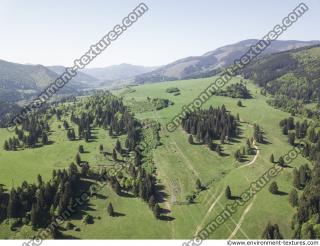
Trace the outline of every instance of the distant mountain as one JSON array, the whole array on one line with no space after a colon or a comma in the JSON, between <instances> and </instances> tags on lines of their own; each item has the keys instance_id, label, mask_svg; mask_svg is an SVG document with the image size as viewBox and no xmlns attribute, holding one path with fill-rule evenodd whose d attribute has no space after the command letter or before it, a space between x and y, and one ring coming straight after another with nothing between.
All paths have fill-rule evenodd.
<instances>
[{"instance_id":1,"label":"distant mountain","mask_svg":"<svg viewBox=\"0 0 320 246\"><path fill-rule=\"evenodd\" d=\"M149 72L159 67L147 67L135 65L127 64L123 64L110 66L102 68L94 68L84 69L83 72L98 79L102 81L126 80L131 78L137 75Z\"/></svg>"},{"instance_id":2,"label":"distant mountain","mask_svg":"<svg viewBox=\"0 0 320 246\"><path fill-rule=\"evenodd\" d=\"M50 83L54 82L56 78L58 78L60 74L53 71L42 65L27 65L9 62L0 59L0 101L15 101L29 98L40 92L47 87ZM70 93L86 88L86 85L76 81L72 81L64 87L59 93Z\"/></svg>"},{"instance_id":3,"label":"distant mountain","mask_svg":"<svg viewBox=\"0 0 320 246\"><path fill-rule=\"evenodd\" d=\"M213 76L222 68L231 65L235 59L239 59L252 45L256 44L260 40L253 39L249 39L237 43L221 47L213 51L208 52L201 56L194 56L181 59L148 73L142 74L135 77L135 82L139 84L142 83L148 83L165 81L170 80L184 79L206 77ZM289 40L287 41L275 41L267 48L263 54L264 55L311 45L319 44L320 41L301 41Z\"/></svg>"},{"instance_id":4,"label":"distant mountain","mask_svg":"<svg viewBox=\"0 0 320 246\"><path fill-rule=\"evenodd\" d=\"M87 74L80 71L77 71L77 75L74 77L72 81L76 82L80 82L88 85L89 86L93 86L99 83L99 79L96 78L92 76ZM61 74L65 71L66 68L62 66L47 66L47 68L60 75Z\"/></svg>"}]
</instances>

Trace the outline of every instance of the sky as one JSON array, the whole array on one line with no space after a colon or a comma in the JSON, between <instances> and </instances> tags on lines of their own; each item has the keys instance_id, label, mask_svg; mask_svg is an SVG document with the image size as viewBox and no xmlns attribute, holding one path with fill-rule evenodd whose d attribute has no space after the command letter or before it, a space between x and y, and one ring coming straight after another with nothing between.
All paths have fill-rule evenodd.
<instances>
[{"instance_id":1,"label":"sky","mask_svg":"<svg viewBox=\"0 0 320 246\"><path fill-rule=\"evenodd\" d=\"M223 0L219 1L211 0L145 0L144 3L149 6L149 11L115 41L87 67L103 67L116 64L127 63L138 65L153 66L163 65L188 56L201 55L216 48L250 38L261 38L267 33L296 7L302 1L290 0L271 0L267 1L245 0ZM78 58L88 50L91 45L97 42L134 9L141 2L133 0L110 1L106 0L79 0L75 1L59 0L0 0L0 59L17 63L72 66L74 60ZM283 40L320 40L319 24L320 20L320 0L305 0L310 10L279 38Z\"/></svg>"}]
</instances>

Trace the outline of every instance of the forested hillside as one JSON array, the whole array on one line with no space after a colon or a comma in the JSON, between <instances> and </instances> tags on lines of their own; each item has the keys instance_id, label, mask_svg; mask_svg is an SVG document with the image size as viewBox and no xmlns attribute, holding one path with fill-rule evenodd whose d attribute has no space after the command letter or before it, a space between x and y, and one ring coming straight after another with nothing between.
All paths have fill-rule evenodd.
<instances>
[{"instance_id":1,"label":"forested hillside","mask_svg":"<svg viewBox=\"0 0 320 246\"><path fill-rule=\"evenodd\" d=\"M303 114L308 117L319 117L317 112L319 108L320 92L320 46L314 46L312 47L302 48L274 54L260 59L244 69L243 74L246 79L251 79L262 88L262 94L268 93L273 96L273 99L269 101L270 105L280 108L293 114Z\"/></svg>"}]
</instances>

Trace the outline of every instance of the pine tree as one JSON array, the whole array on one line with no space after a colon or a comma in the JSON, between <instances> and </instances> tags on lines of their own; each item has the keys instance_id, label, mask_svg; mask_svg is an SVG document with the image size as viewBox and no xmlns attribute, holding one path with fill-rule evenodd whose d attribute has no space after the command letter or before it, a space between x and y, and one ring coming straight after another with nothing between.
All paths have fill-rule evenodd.
<instances>
[{"instance_id":1,"label":"pine tree","mask_svg":"<svg viewBox=\"0 0 320 246\"><path fill-rule=\"evenodd\" d=\"M274 181L270 184L269 188L269 192L273 194L277 194L279 191L277 183Z\"/></svg>"},{"instance_id":2,"label":"pine tree","mask_svg":"<svg viewBox=\"0 0 320 246\"><path fill-rule=\"evenodd\" d=\"M158 218L160 217L160 211L161 211L158 203L156 203L153 210L154 214L155 217Z\"/></svg>"},{"instance_id":3,"label":"pine tree","mask_svg":"<svg viewBox=\"0 0 320 246\"><path fill-rule=\"evenodd\" d=\"M79 148L79 153L84 153L84 149L83 145L80 145Z\"/></svg>"},{"instance_id":4,"label":"pine tree","mask_svg":"<svg viewBox=\"0 0 320 246\"><path fill-rule=\"evenodd\" d=\"M109 136L113 137L111 136L113 136L113 130L111 126L110 125L109 132Z\"/></svg>"},{"instance_id":5,"label":"pine tree","mask_svg":"<svg viewBox=\"0 0 320 246\"><path fill-rule=\"evenodd\" d=\"M296 189L292 189L292 190L289 195L289 199L288 197L290 203L292 207L294 207L298 206L299 196L298 198L298 193Z\"/></svg>"},{"instance_id":6,"label":"pine tree","mask_svg":"<svg viewBox=\"0 0 320 246\"><path fill-rule=\"evenodd\" d=\"M19 199L16 190L13 188L10 193L9 202L7 208L7 217L10 218L17 218L19 215Z\"/></svg>"},{"instance_id":7,"label":"pine tree","mask_svg":"<svg viewBox=\"0 0 320 246\"><path fill-rule=\"evenodd\" d=\"M231 190L229 186L227 186L225 193L227 199L231 199L232 198L232 194Z\"/></svg>"},{"instance_id":8,"label":"pine tree","mask_svg":"<svg viewBox=\"0 0 320 246\"><path fill-rule=\"evenodd\" d=\"M299 189L301 188L300 177L298 170L295 168L294 167L293 174L293 186L298 189Z\"/></svg>"},{"instance_id":9,"label":"pine tree","mask_svg":"<svg viewBox=\"0 0 320 246\"><path fill-rule=\"evenodd\" d=\"M272 153L270 157L270 162L273 163L274 163L274 155Z\"/></svg>"},{"instance_id":10,"label":"pine tree","mask_svg":"<svg viewBox=\"0 0 320 246\"><path fill-rule=\"evenodd\" d=\"M148 203L150 208L153 209L156 204L156 201L154 196L152 195L149 199Z\"/></svg>"},{"instance_id":11,"label":"pine tree","mask_svg":"<svg viewBox=\"0 0 320 246\"><path fill-rule=\"evenodd\" d=\"M9 151L10 149L8 141L6 140L4 144L4 150Z\"/></svg>"},{"instance_id":12,"label":"pine tree","mask_svg":"<svg viewBox=\"0 0 320 246\"><path fill-rule=\"evenodd\" d=\"M188 138L189 145L190 144L194 144L193 136L190 134Z\"/></svg>"},{"instance_id":13,"label":"pine tree","mask_svg":"<svg viewBox=\"0 0 320 246\"><path fill-rule=\"evenodd\" d=\"M101 144L100 143L99 149L100 153L102 153L104 149L103 145Z\"/></svg>"},{"instance_id":14,"label":"pine tree","mask_svg":"<svg viewBox=\"0 0 320 246\"><path fill-rule=\"evenodd\" d=\"M217 145L215 150L218 154L220 157L222 154L222 153L220 145Z\"/></svg>"},{"instance_id":15,"label":"pine tree","mask_svg":"<svg viewBox=\"0 0 320 246\"><path fill-rule=\"evenodd\" d=\"M283 239L283 237L280 232L279 228L277 224L273 225L270 224L272 223L268 223L268 224L263 233L262 236L263 239Z\"/></svg>"},{"instance_id":16,"label":"pine tree","mask_svg":"<svg viewBox=\"0 0 320 246\"><path fill-rule=\"evenodd\" d=\"M33 228L36 228L39 224L39 213L36 203L33 203L32 205L31 214L30 212L31 219L31 223Z\"/></svg>"},{"instance_id":17,"label":"pine tree","mask_svg":"<svg viewBox=\"0 0 320 246\"><path fill-rule=\"evenodd\" d=\"M284 160L285 159L281 156L278 161L278 164L282 167L284 167L285 163Z\"/></svg>"},{"instance_id":18,"label":"pine tree","mask_svg":"<svg viewBox=\"0 0 320 246\"><path fill-rule=\"evenodd\" d=\"M240 99L237 103L238 108L239 107L242 107L243 106L241 101Z\"/></svg>"},{"instance_id":19,"label":"pine tree","mask_svg":"<svg viewBox=\"0 0 320 246\"><path fill-rule=\"evenodd\" d=\"M118 153L121 153L122 149L121 144L119 140L120 139L117 139L115 148Z\"/></svg>"},{"instance_id":20,"label":"pine tree","mask_svg":"<svg viewBox=\"0 0 320 246\"><path fill-rule=\"evenodd\" d=\"M80 165L81 163L81 158L79 153L78 153L75 158L76 164Z\"/></svg>"},{"instance_id":21,"label":"pine tree","mask_svg":"<svg viewBox=\"0 0 320 246\"><path fill-rule=\"evenodd\" d=\"M197 179L196 182L196 189L198 190L202 190L203 189L200 179Z\"/></svg>"},{"instance_id":22,"label":"pine tree","mask_svg":"<svg viewBox=\"0 0 320 246\"><path fill-rule=\"evenodd\" d=\"M112 203L110 202L107 208L107 213L108 211L109 216L113 217L114 215L114 211Z\"/></svg>"},{"instance_id":23,"label":"pine tree","mask_svg":"<svg viewBox=\"0 0 320 246\"><path fill-rule=\"evenodd\" d=\"M115 149L113 149L112 155L112 159L115 161L117 161L117 154Z\"/></svg>"},{"instance_id":24,"label":"pine tree","mask_svg":"<svg viewBox=\"0 0 320 246\"><path fill-rule=\"evenodd\" d=\"M46 134L44 133L43 132L42 139L42 143L43 145L47 145L48 143L48 138Z\"/></svg>"},{"instance_id":25,"label":"pine tree","mask_svg":"<svg viewBox=\"0 0 320 246\"><path fill-rule=\"evenodd\" d=\"M288 137L288 141L290 145L294 146L295 142L295 135L296 137L295 133L289 133Z\"/></svg>"},{"instance_id":26,"label":"pine tree","mask_svg":"<svg viewBox=\"0 0 320 246\"><path fill-rule=\"evenodd\" d=\"M69 126L68 122L66 121L64 121L63 124L64 129L67 130L68 130Z\"/></svg>"},{"instance_id":27,"label":"pine tree","mask_svg":"<svg viewBox=\"0 0 320 246\"><path fill-rule=\"evenodd\" d=\"M43 180L40 174L39 173L37 177L38 185L39 187L43 185Z\"/></svg>"}]
</instances>

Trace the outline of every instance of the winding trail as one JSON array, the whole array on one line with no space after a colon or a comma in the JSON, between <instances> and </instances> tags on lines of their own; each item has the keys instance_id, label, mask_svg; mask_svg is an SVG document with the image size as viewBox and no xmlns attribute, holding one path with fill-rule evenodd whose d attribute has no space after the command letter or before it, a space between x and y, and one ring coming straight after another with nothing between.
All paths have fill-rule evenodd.
<instances>
[{"instance_id":1,"label":"winding trail","mask_svg":"<svg viewBox=\"0 0 320 246\"><path fill-rule=\"evenodd\" d=\"M256 198L256 197L255 195L252 201L246 208L242 214L239 221L236 225L235 229L234 230L230 235L228 239L232 239L237 233L241 227L242 224L244 220L246 215L251 209Z\"/></svg>"},{"instance_id":2,"label":"winding trail","mask_svg":"<svg viewBox=\"0 0 320 246\"><path fill-rule=\"evenodd\" d=\"M255 163L256 159L257 159L260 152L260 151L257 146L256 143L255 139L253 142L253 147L255 148L256 152L255 156L254 157L251 162L248 163L239 167L239 168L243 168L251 165Z\"/></svg>"}]
</instances>

